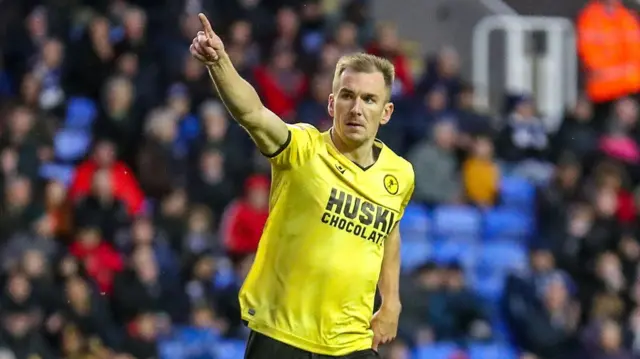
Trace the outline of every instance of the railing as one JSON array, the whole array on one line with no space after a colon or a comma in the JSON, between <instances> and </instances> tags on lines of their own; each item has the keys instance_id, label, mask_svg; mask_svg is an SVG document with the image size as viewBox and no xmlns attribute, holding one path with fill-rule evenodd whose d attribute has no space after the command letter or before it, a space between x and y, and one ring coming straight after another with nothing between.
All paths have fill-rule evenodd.
<instances>
[{"instance_id":1,"label":"railing","mask_svg":"<svg viewBox=\"0 0 640 359\"><path fill-rule=\"evenodd\" d=\"M557 125L556 121L561 117L566 107L574 105L578 96L578 69L574 26L568 19L553 17L535 17L511 15L497 15L484 18L475 26L473 36L473 64L472 73L475 90L475 105L489 109L492 103L491 90L494 85L491 81L490 66L491 57L490 37L493 32L500 30L506 34L505 53L505 72L504 83L498 85L502 93L511 92L532 94L541 113L551 121L547 126L552 128ZM531 51L530 44L534 34L544 35L546 45L544 51Z\"/></svg>"}]
</instances>

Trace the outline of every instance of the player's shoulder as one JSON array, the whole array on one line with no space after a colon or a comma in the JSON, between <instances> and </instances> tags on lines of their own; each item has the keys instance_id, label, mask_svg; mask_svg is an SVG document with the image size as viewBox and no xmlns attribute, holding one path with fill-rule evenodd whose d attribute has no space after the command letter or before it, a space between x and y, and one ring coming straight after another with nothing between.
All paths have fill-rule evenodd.
<instances>
[{"instance_id":1,"label":"player's shoulder","mask_svg":"<svg viewBox=\"0 0 640 359\"><path fill-rule=\"evenodd\" d=\"M409 179L413 182L414 174L414 170L412 164L407 160L401 156L397 154L390 148L383 144L385 149L383 149L386 153L384 157L384 161L386 162L384 167L389 170L396 172Z\"/></svg>"},{"instance_id":2,"label":"player's shoulder","mask_svg":"<svg viewBox=\"0 0 640 359\"><path fill-rule=\"evenodd\" d=\"M304 143L308 145L306 146L316 147L320 145L322 141L322 132L313 125L308 123L300 122L297 123L287 124L290 134L292 141L298 143Z\"/></svg>"},{"instance_id":3,"label":"player's shoulder","mask_svg":"<svg viewBox=\"0 0 640 359\"><path fill-rule=\"evenodd\" d=\"M287 124L287 127L292 131L301 132L305 132L309 134L310 135L319 135L322 133L313 125L308 123L300 122L296 122L298 123Z\"/></svg>"}]
</instances>

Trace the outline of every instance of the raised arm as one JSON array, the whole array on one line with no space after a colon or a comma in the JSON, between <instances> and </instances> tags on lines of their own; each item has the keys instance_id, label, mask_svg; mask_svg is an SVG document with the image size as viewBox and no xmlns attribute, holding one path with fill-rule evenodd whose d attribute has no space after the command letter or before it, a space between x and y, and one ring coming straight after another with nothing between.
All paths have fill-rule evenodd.
<instances>
[{"instance_id":1,"label":"raised arm","mask_svg":"<svg viewBox=\"0 0 640 359\"><path fill-rule=\"evenodd\" d=\"M204 14L198 14L204 30L200 31L194 39L190 49L192 55L201 62L206 65L211 78L220 97L233 118L246 129L262 153L268 156L275 154L285 146L289 138L289 130L284 122L276 115L264 106L254 88L238 74L224 48L224 44L220 38L213 30L208 20Z\"/></svg>"}]
</instances>

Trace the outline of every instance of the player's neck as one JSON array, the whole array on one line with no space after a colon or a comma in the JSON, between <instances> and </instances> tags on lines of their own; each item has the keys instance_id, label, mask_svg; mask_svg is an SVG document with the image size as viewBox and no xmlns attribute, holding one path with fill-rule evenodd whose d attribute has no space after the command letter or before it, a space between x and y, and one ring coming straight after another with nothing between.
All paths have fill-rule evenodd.
<instances>
[{"instance_id":1,"label":"player's neck","mask_svg":"<svg viewBox=\"0 0 640 359\"><path fill-rule=\"evenodd\" d=\"M361 144L356 145L349 144L342 140L339 135L335 134L332 128L330 132L332 141L333 141L334 145L339 152L347 158L361 167L365 168L371 166L375 161L373 150L373 141L367 141Z\"/></svg>"}]
</instances>

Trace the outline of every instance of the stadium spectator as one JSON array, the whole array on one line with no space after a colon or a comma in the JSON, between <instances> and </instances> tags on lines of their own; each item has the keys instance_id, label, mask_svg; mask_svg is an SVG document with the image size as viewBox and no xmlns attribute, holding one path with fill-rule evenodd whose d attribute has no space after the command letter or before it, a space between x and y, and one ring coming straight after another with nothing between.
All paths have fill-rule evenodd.
<instances>
[{"instance_id":1,"label":"stadium spectator","mask_svg":"<svg viewBox=\"0 0 640 359\"><path fill-rule=\"evenodd\" d=\"M500 157L513 167L512 170L520 175L540 184L546 182L551 176L552 168L547 160L550 148L549 137L541 119L535 114L535 108L531 97L524 95L515 98L506 123L499 136L497 146Z\"/></svg>"},{"instance_id":2,"label":"stadium spectator","mask_svg":"<svg viewBox=\"0 0 640 359\"><path fill-rule=\"evenodd\" d=\"M612 102L622 97L632 95L640 92L640 23L636 15L624 6L623 2L618 0L591 0L580 13L577 20L578 40L577 46L586 75L586 89L589 97L596 105L596 119L603 120L608 116Z\"/></svg>"},{"instance_id":3,"label":"stadium spectator","mask_svg":"<svg viewBox=\"0 0 640 359\"><path fill-rule=\"evenodd\" d=\"M442 269L438 267L435 263L425 263L415 270L402 288L401 297L404 304L400 322L399 337L408 342L419 345L432 343L436 339L435 332L442 333L442 328L447 326L448 318L444 317L444 309L446 305L446 295L444 291L444 281Z\"/></svg>"},{"instance_id":4,"label":"stadium spectator","mask_svg":"<svg viewBox=\"0 0 640 359\"><path fill-rule=\"evenodd\" d=\"M425 140L415 146L407 157L412 164L416 175L416 184L413 199L431 205L439 203L451 203L461 200L461 188L458 176L458 163L454 151L455 140L457 134L455 125L447 121L441 121L433 126L433 141Z\"/></svg>"},{"instance_id":5,"label":"stadium spectator","mask_svg":"<svg viewBox=\"0 0 640 359\"><path fill-rule=\"evenodd\" d=\"M127 209L130 214L135 214L142 210L143 201L144 199L137 180L131 170L124 162L117 160L115 144L108 140L102 140L97 142L93 150L92 157L80 164L75 172L75 176L70 186L68 195L71 201L76 201L80 198L87 195L90 191L96 171L102 169L108 171L111 175L111 183L114 197L122 201L127 205Z\"/></svg>"},{"instance_id":6,"label":"stadium spectator","mask_svg":"<svg viewBox=\"0 0 640 359\"><path fill-rule=\"evenodd\" d=\"M467 199L474 204L485 207L491 206L495 204L498 196L499 183L500 179L500 170L493 156L493 144L489 137L477 137L474 142L472 152L468 159L463 163L462 174Z\"/></svg>"},{"instance_id":7,"label":"stadium spectator","mask_svg":"<svg viewBox=\"0 0 640 359\"><path fill-rule=\"evenodd\" d=\"M181 250L183 256L200 255L208 253L217 253L221 251L221 245L215 231L216 227L214 221L213 215L207 207L203 206L194 206L189 213L188 223L186 228Z\"/></svg>"},{"instance_id":8,"label":"stadium spectator","mask_svg":"<svg viewBox=\"0 0 640 359\"><path fill-rule=\"evenodd\" d=\"M461 88L462 82L459 72L460 63L459 56L456 50L450 47L446 47L441 49L436 58L428 57L425 61L425 66L426 70L422 77L418 82L416 90L417 94L423 95L432 91L435 86L440 86L444 88L446 93L447 106L453 106Z\"/></svg>"},{"instance_id":9,"label":"stadium spectator","mask_svg":"<svg viewBox=\"0 0 640 359\"><path fill-rule=\"evenodd\" d=\"M474 108L474 88L465 83L465 52L444 44L439 52L426 54L425 73L416 73L397 29L375 23L370 1L352 0L331 7L330 1L279 2L270 0L180 1L162 6L150 1L102 1L83 4L36 3L7 0L0 2L0 250L2 258L0 356L18 359L35 355L41 358L184 358L195 355L216 359L240 359L248 330L241 322L237 294L251 264L267 214L270 166L220 102L205 68L187 52L192 38L199 29L198 12L205 11L224 38L229 56L241 75L256 87L270 108L293 122L309 122L322 129L329 127L326 103L336 62L341 54L363 48L394 60L398 77L394 90L395 115L379 134L385 145L411 158L418 177L414 200L404 216L401 338L379 352L384 359L418 359L435 357L483 359L488 346L516 352L493 354L503 359L625 359L640 354L640 287L638 283L640 182L638 104L640 88L640 27L634 7L617 0L592 0L577 14L578 48L585 79L584 95L564 116L558 130L537 111L532 97L516 96L517 109ZM64 136L77 133L90 141L91 151L68 159L64 152L76 142ZM246 196L244 182L256 191Z\"/></svg>"},{"instance_id":10,"label":"stadium spectator","mask_svg":"<svg viewBox=\"0 0 640 359\"><path fill-rule=\"evenodd\" d=\"M75 226L78 228L93 222L99 227L102 234L105 239L112 243L114 239L115 231L121 226L126 224L131 220L125 203L114 197L112 177L107 170L99 170L94 174L92 188L91 192L86 196L81 198L76 205L73 221Z\"/></svg>"},{"instance_id":11,"label":"stadium spectator","mask_svg":"<svg viewBox=\"0 0 640 359\"><path fill-rule=\"evenodd\" d=\"M470 138L476 135L483 135L492 136L494 131L492 122L490 117L483 113L486 109L483 110L476 107L473 102L474 94L475 93L473 87L469 85L463 85L460 89L457 97L454 102L451 101L447 102L456 107L456 116L458 119L459 128L461 137L466 137ZM466 139L462 142L472 142Z\"/></svg>"},{"instance_id":12,"label":"stadium spectator","mask_svg":"<svg viewBox=\"0 0 640 359\"><path fill-rule=\"evenodd\" d=\"M552 157L557 162L564 154L569 153L576 157L580 161L589 164L593 161L596 153L598 140L598 133L594 127L593 123L594 117L592 104L584 96L578 99L575 107L569 111L563 120L558 130L552 139Z\"/></svg>"},{"instance_id":13,"label":"stadium spectator","mask_svg":"<svg viewBox=\"0 0 640 359\"><path fill-rule=\"evenodd\" d=\"M292 48L288 47L289 45L278 43L271 51L267 66L260 66L255 69L254 76L258 90L265 101L265 105L272 110L275 114L288 121L292 121L295 115L295 108L297 101L301 100L301 95L306 91L307 81L304 75L295 66L296 56Z\"/></svg>"},{"instance_id":14,"label":"stadium spectator","mask_svg":"<svg viewBox=\"0 0 640 359\"><path fill-rule=\"evenodd\" d=\"M111 294L115 274L123 269L123 261L119 253L115 251L112 245L102 239L99 227L91 223L87 223L78 228L78 236L69 249L70 253L83 263L88 275L92 277L96 282L101 293Z\"/></svg>"},{"instance_id":15,"label":"stadium spectator","mask_svg":"<svg viewBox=\"0 0 640 359\"><path fill-rule=\"evenodd\" d=\"M120 157L124 159L127 164L132 165L135 154L134 149L136 144L140 139L140 133L142 126L136 107L135 94L136 88L129 78L120 76L121 77L113 77L108 80L103 88L102 106L100 108L100 114L95 122L93 132L99 133L103 136L119 143Z\"/></svg>"},{"instance_id":16,"label":"stadium spectator","mask_svg":"<svg viewBox=\"0 0 640 359\"><path fill-rule=\"evenodd\" d=\"M56 238L64 240L70 235L73 218L71 208L67 200L67 194L65 186L60 182L56 181L52 181L47 184L45 190L45 208L47 215L49 215L52 221L53 231Z\"/></svg>"},{"instance_id":17,"label":"stadium spectator","mask_svg":"<svg viewBox=\"0 0 640 359\"><path fill-rule=\"evenodd\" d=\"M397 29L394 25L386 24L379 27L377 36L373 43L370 44L367 51L372 54L387 58L392 62L395 67L396 80L392 89L392 97L409 96L413 94L414 90L414 83L411 71L409 67L408 60L404 55L400 48L400 41Z\"/></svg>"},{"instance_id":18,"label":"stadium spectator","mask_svg":"<svg viewBox=\"0 0 640 359\"><path fill-rule=\"evenodd\" d=\"M157 200L170 193L173 186L184 183L185 169L183 165L187 153L179 146L178 118L172 110L166 109L152 112L147 119L145 140L138 150L137 167L141 189L150 197Z\"/></svg>"},{"instance_id":19,"label":"stadium spectator","mask_svg":"<svg viewBox=\"0 0 640 359\"><path fill-rule=\"evenodd\" d=\"M27 252L35 250L41 252L49 261L53 261L59 253L59 244L54 235L52 218L45 214L34 221L32 230L24 232L18 232L9 238L7 243L2 247L1 258L2 258L3 268L7 271L14 269L18 266L19 262Z\"/></svg>"},{"instance_id":20,"label":"stadium spectator","mask_svg":"<svg viewBox=\"0 0 640 359\"><path fill-rule=\"evenodd\" d=\"M303 118L308 119L308 122L319 128L328 129L331 125L326 106L326 100L332 91L332 74L326 73L317 73L312 79L307 96L300 102L296 111L299 118Z\"/></svg>"},{"instance_id":21,"label":"stadium spectator","mask_svg":"<svg viewBox=\"0 0 640 359\"><path fill-rule=\"evenodd\" d=\"M342 22L335 31L334 36L334 41L340 52L340 56L351 53L363 51L362 50L357 38L358 34L358 29L353 23L347 22Z\"/></svg>"},{"instance_id":22,"label":"stadium spectator","mask_svg":"<svg viewBox=\"0 0 640 359\"><path fill-rule=\"evenodd\" d=\"M268 202L269 180L263 176L257 175L246 179L245 186L244 198L239 199L235 202L231 203L225 211L221 227L224 242L227 252L235 258L242 258L247 255L256 252L262 231L268 216Z\"/></svg>"},{"instance_id":23,"label":"stadium spectator","mask_svg":"<svg viewBox=\"0 0 640 359\"><path fill-rule=\"evenodd\" d=\"M580 317L580 312L570 295L563 277L555 276L548 281L542 288L541 298L532 297L526 298L533 293L527 293L526 284L521 283L517 286L523 286L515 292L516 283L519 279L514 279L513 286L514 291L509 295L516 295L508 299L510 307L509 320L517 321L518 325L513 328L518 328L514 335L518 345L528 352L540 357L552 359L570 357L576 354L576 332L578 321Z\"/></svg>"}]
</instances>

